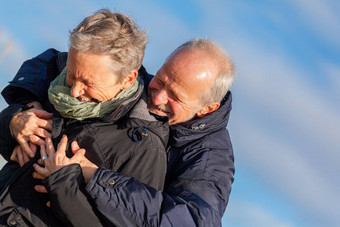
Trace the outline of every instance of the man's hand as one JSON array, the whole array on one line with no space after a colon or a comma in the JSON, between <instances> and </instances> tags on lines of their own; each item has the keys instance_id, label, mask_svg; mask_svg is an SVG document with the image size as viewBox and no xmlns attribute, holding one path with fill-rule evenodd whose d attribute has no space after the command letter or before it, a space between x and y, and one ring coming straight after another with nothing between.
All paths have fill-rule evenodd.
<instances>
[{"instance_id":1,"label":"man's hand","mask_svg":"<svg viewBox=\"0 0 340 227\"><path fill-rule=\"evenodd\" d=\"M99 167L87 159L83 154L78 164L81 166L83 175L85 180L86 184L90 181L93 176L95 172L98 168ZM76 155L81 149L78 144L77 141L73 141L71 144L71 149L73 154Z\"/></svg>"},{"instance_id":2,"label":"man's hand","mask_svg":"<svg viewBox=\"0 0 340 227\"><path fill-rule=\"evenodd\" d=\"M52 133L48 132L52 130L52 114L45 111L33 108L32 109L26 110L19 113L13 117L10 123L10 128L12 133L14 137L18 142L21 146L23 151L30 157L34 157L35 153L29 146L28 141L33 143L40 146L40 145L44 144L44 140L40 138L51 138L51 134Z\"/></svg>"}]
</instances>

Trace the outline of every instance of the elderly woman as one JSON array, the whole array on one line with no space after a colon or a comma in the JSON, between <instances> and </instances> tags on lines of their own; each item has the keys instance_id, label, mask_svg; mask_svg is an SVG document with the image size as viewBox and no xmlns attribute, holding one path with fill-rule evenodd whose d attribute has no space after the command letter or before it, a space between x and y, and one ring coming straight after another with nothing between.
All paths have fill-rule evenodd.
<instances>
[{"instance_id":1,"label":"elderly woman","mask_svg":"<svg viewBox=\"0 0 340 227\"><path fill-rule=\"evenodd\" d=\"M41 170L48 170L47 166L58 158L53 152L61 140L60 149L72 160L73 156L71 148L80 146L86 150L86 157L99 168L109 169L126 174L159 190L163 188L166 170L166 159L165 148L168 137L167 119L162 119L149 113L146 107L146 95L143 81L148 79L148 75L141 65L146 44L146 36L128 16L106 10L101 10L93 15L84 19L70 34L70 45L68 56L60 53L57 65L47 65L50 81L41 81L50 84L48 91L48 100L42 100L40 96L32 99L39 100L46 111L53 112L52 139L46 140L47 154L43 145L41 149L41 156L37 151L34 157L21 167L18 163L9 160L13 155L12 151L17 144L7 131L2 131L0 141L0 152L9 161L0 172L0 181L2 189L0 208L0 224L17 225L50 226L70 225L75 226L97 226L107 224L105 219L91 205L84 190L86 185L79 164L63 165L45 174L34 173L36 179L31 178L34 171L33 166ZM34 70L34 68L21 68L15 80L10 85L14 87L21 87L27 94L36 92L31 88L23 86L27 70ZM8 126L9 115L28 107L13 104L1 112L0 124ZM40 184L45 175L49 176L43 182L48 191L46 195L35 191L33 186ZM4 90L3 95L9 103L11 94L9 90ZM14 152L22 155L22 150L17 147ZM115 184L111 179L102 184ZM45 204L51 200L51 208L47 208ZM38 167L37 162L43 167Z\"/></svg>"}]
</instances>

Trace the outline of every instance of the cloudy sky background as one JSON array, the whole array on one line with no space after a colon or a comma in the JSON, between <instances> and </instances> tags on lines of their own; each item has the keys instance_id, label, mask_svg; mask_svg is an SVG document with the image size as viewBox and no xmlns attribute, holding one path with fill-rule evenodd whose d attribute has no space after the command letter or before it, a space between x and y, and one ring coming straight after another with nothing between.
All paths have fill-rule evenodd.
<instances>
[{"instance_id":1,"label":"cloudy sky background","mask_svg":"<svg viewBox=\"0 0 340 227\"><path fill-rule=\"evenodd\" d=\"M234 148L236 171L235 178L229 204L223 218L223 226L340 226L340 182L339 178L340 168L340 24L340 2L336 0L289 0L281 1L259 0L232 0L150 1L77 0L69 1L18 0L1 2L0 11L0 87L1 91L15 74L23 61L35 56L51 47L66 52L68 47L68 31L72 29L86 16L101 8L115 9L132 16L141 27L149 29L149 39L144 64L149 72L155 74L165 59L177 46L190 39L198 37L212 39L220 43L230 54L237 68L237 78L232 86L233 98L233 108L230 119L229 128ZM1 109L5 108L6 104L1 96L0 103Z\"/></svg>"}]
</instances>

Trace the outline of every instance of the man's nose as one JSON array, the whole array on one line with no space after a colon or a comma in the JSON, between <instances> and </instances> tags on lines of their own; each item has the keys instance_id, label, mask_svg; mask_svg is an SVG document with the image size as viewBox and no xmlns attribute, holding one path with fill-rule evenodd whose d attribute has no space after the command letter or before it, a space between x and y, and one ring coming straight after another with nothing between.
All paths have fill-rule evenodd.
<instances>
[{"instance_id":1,"label":"man's nose","mask_svg":"<svg viewBox=\"0 0 340 227\"><path fill-rule=\"evenodd\" d=\"M81 82L77 81L72 85L71 90L71 96L76 97L78 97L85 93L84 90L84 86Z\"/></svg>"},{"instance_id":2,"label":"man's nose","mask_svg":"<svg viewBox=\"0 0 340 227\"><path fill-rule=\"evenodd\" d=\"M167 104L168 100L168 95L166 91L167 90L162 89L158 91L157 91L153 97L153 101L154 105L163 105Z\"/></svg>"}]
</instances>

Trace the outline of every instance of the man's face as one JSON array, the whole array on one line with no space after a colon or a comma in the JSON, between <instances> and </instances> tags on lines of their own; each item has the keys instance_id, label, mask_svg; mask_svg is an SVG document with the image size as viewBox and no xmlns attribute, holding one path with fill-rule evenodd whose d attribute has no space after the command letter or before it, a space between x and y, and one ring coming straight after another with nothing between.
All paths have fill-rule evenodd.
<instances>
[{"instance_id":1,"label":"man's face","mask_svg":"<svg viewBox=\"0 0 340 227\"><path fill-rule=\"evenodd\" d=\"M78 98L78 100L85 102L99 102L111 100L113 98L120 92L122 85L116 82L116 77L109 66L113 63L109 56L92 54L88 53L82 53L70 48L67 63L67 82L70 87L71 85L71 96Z\"/></svg>"},{"instance_id":2,"label":"man's face","mask_svg":"<svg viewBox=\"0 0 340 227\"><path fill-rule=\"evenodd\" d=\"M207 89L209 89L212 81L211 65L201 61L202 54L197 52L187 51L185 49L177 51L169 57L151 81L148 88L148 110L160 116L168 116L170 124L176 124L190 120L196 116L196 113L201 109L199 95Z\"/></svg>"}]
</instances>

